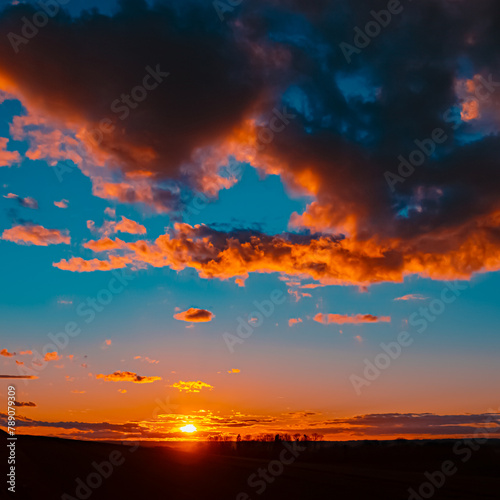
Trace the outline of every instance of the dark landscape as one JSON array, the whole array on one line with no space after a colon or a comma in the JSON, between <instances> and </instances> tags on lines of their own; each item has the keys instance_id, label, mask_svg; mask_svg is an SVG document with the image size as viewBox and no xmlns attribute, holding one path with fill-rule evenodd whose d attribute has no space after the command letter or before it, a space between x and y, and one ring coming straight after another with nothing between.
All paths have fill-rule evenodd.
<instances>
[{"instance_id":1,"label":"dark landscape","mask_svg":"<svg viewBox=\"0 0 500 500\"><path fill-rule=\"evenodd\" d=\"M300 449L305 448L292 464L284 466L283 472L266 485L265 490L258 494L260 487L248 485L249 478L261 468L267 469L271 461L278 459L284 444L251 442L235 443L186 443L175 446L148 443L135 448L128 445L89 442L47 437L19 436L17 443L17 492L9 497L25 500L86 498L107 500L114 499L232 500L269 499L320 499L324 498L401 500L409 497L409 488L417 489L427 480L423 473L440 470L444 461L452 460L457 465L457 472L446 479L445 485L433 492L434 499L497 499L500 488L500 440L490 440L471 453L469 461L461 462L469 455L453 453L454 440L378 441L299 443ZM93 463L100 464L108 462L113 452L121 463L89 494L84 487L77 492L77 477L86 482L89 474L94 473L91 484L98 484Z\"/></svg>"}]
</instances>

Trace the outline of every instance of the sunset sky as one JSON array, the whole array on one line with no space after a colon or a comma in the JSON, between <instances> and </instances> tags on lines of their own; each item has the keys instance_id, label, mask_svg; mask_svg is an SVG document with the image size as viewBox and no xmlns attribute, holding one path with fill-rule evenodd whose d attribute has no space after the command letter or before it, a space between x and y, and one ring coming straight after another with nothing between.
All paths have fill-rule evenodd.
<instances>
[{"instance_id":1,"label":"sunset sky","mask_svg":"<svg viewBox=\"0 0 500 500\"><path fill-rule=\"evenodd\" d=\"M357 49L352 38L389 2L359 1L244 0L233 8L227 2L115 0L71 0L34 33L22 27L42 10L32 2L3 2L0 19L0 367L2 396L10 384L17 386L19 432L89 439L200 439L216 435L316 432L332 439L469 436L479 425L491 427L491 434L500 438L499 351L500 219L499 174L500 77L497 54L490 49L500 30L500 6L494 1L437 0L403 1L368 45ZM399 350L393 360L380 344ZM185 425L195 425L197 433L182 432Z\"/></svg>"}]
</instances>

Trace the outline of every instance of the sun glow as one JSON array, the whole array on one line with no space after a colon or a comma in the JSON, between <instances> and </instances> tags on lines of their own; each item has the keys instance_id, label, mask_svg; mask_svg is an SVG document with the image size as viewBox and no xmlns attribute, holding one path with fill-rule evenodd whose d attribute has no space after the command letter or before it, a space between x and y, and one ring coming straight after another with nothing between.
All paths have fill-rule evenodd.
<instances>
[{"instance_id":1,"label":"sun glow","mask_svg":"<svg viewBox=\"0 0 500 500\"><path fill-rule=\"evenodd\" d=\"M182 432L191 433L198 431L197 430L195 426L191 424L189 424L185 426L180 428L180 429Z\"/></svg>"}]
</instances>

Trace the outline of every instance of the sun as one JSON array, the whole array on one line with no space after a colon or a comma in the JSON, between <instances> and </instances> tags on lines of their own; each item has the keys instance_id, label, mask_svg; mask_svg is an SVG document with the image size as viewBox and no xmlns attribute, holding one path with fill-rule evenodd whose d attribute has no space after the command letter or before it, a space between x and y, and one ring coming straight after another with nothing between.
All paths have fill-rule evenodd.
<instances>
[{"instance_id":1,"label":"sun","mask_svg":"<svg viewBox=\"0 0 500 500\"><path fill-rule=\"evenodd\" d=\"M188 433L192 433L197 431L197 429L194 425L190 424L189 424L185 426L180 428L181 431L184 432Z\"/></svg>"}]
</instances>

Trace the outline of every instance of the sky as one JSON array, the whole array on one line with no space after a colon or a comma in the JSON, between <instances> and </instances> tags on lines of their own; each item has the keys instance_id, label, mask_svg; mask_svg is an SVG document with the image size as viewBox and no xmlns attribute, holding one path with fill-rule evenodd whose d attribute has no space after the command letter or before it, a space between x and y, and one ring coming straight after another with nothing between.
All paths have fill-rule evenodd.
<instances>
[{"instance_id":1,"label":"sky","mask_svg":"<svg viewBox=\"0 0 500 500\"><path fill-rule=\"evenodd\" d=\"M9 386L16 386L19 432L84 439L174 440L270 433L319 434L330 440L451 437L468 436L480 430L499 438L498 305L500 257L499 141L500 79L495 48L500 21L500 8L495 1L345 2L283 0L242 2L160 1L59 1L47 15L36 2L2 2L0 14L0 291L0 390L5 397Z\"/></svg>"}]
</instances>

